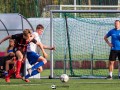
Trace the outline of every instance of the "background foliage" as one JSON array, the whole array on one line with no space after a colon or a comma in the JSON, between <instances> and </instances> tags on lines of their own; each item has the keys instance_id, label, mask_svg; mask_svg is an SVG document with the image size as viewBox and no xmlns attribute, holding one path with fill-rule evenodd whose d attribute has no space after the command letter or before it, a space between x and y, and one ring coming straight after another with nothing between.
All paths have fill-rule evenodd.
<instances>
[{"instance_id":1,"label":"background foliage","mask_svg":"<svg viewBox=\"0 0 120 90\"><path fill-rule=\"evenodd\" d=\"M72 5L74 4L74 0L0 0L0 13L19 13L25 16L26 17L41 17L42 15L42 13L44 9L47 5ZM119 0L76 0L76 4L79 5L118 5Z\"/></svg>"}]
</instances>

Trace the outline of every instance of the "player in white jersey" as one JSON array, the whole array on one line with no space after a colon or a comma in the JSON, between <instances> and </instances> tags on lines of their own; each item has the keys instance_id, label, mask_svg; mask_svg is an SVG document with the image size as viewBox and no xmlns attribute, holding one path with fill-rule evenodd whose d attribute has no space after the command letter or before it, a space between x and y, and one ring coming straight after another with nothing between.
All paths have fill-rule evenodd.
<instances>
[{"instance_id":1,"label":"player in white jersey","mask_svg":"<svg viewBox=\"0 0 120 90\"><path fill-rule=\"evenodd\" d=\"M28 73L24 78L25 81L28 82L29 82L28 78L39 73L43 71L42 66L47 63L47 60L45 58L41 58L41 55L37 53L40 53L38 52L39 50L35 44L31 42L27 47L27 57L30 64L31 65L35 65L33 67L28 69L28 71L27 69ZM40 23L38 26L37 24L36 30L37 31L33 33L34 39L38 41L38 42L42 42L41 41L39 37L39 35L41 35L44 29L44 28ZM54 50L56 48L54 47L49 47L45 45L42 44L44 49Z\"/></svg>"}]
</instances>

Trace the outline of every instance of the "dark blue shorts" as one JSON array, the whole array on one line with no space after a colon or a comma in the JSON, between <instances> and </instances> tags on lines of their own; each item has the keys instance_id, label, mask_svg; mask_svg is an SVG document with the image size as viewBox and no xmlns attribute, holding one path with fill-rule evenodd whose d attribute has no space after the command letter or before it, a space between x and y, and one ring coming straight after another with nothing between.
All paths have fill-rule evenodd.
<instances>
[{"instance_id":1,"label":"dark blue shorts","mask_svg":"<svg viewBox=\"0 0 120 90\"><path fill-rule=\"evenodd\" d=\"M27 52L27 58L29 62L31 65L35 64L38 60L40 56L40 55L35 52Z\"/></svg>"}]
</instances>

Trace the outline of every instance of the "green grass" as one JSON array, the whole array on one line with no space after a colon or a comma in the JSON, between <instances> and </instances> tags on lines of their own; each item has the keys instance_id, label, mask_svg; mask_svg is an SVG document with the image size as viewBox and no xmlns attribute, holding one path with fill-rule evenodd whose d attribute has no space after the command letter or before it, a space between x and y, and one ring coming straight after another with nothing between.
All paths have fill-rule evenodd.
<instances>
[{"instance_id":1,"label":"green grass","mask_svg":"<svg viewBox=\"0 0 120 90\"><path fill-rule=\"evenodd\" d=\"M58 79L31 79L31 82L29 83L27 83L19 79L11 79L11 83L7 83L3 80L5 79L0 79L0 90L52 90L51 85L55 84L56 86L56 90L103 90L101 89L108 90L120 90L120 80L116 79L111 80L101 79L70 79L67 83L63 83Z\"/></svg>"},{"instance_id":2,"label":"green grass","mask_svg":"<svg viewBox=\"0 0 120 90\"><path fill-rule=\"evenodd\" d=\"M86 75L91 75L91 71L92 73L91 69L73 69L75 76L80 76L78 77ZM96 76L107 76L108 74L108 69L93 69L93 75ZM50 74L50 69L46 69L42 71L44 72L41 73L41 77L45 77L44 76L48 77ZM58 76L61 76L59 75L63 74L64 70L62 69L54 69L54 74ZM113 74L114 77L118 76L118 69L114 69ZM68 69L67 68L66 72L69 76L70 74L70 70Z\"/></svg>"}]
</instances>

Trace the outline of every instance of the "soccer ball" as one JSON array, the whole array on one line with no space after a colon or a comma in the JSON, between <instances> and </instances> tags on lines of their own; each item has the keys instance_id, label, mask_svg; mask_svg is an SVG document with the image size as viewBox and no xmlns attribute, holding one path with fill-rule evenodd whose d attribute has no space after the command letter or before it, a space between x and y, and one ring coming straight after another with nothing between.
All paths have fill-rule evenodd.
<instances>
[{"instance_id":1,"label":"soccer ball","mask_svg":"<svg viewBox=\"0 0 120 90\"><path fill-rule=\"evenodd\" d=\"M53 89L56 89L56 85L52 84L54 85L51 85L52 90Z\"/></svg>"},{"instance_id":2,"label":"soccer ball","mask_svg":"<svg viewBox=\"0 0 120 90\"><path fill-rule=\"evenodd\" d=\"M60 77L60 80L63 82L68 82L69 78L70 77L66 74L62 74Z\"/></svg>"}]
</instances>

